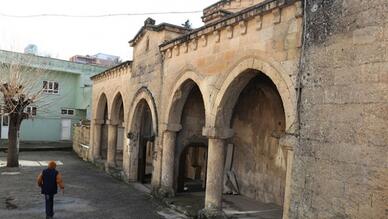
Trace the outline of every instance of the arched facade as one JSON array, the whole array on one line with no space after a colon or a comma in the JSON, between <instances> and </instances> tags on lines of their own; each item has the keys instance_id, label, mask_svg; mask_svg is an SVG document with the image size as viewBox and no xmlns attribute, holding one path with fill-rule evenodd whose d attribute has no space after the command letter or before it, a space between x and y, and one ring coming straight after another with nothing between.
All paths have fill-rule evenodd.
<instances>
[{"instance_id":1,"label":"arched facade","mask_svg":"<svg viewBox=\"0 0 388 219\"><path fill-rule=\"evenodd\" d=\"M158 135L158 119L155 102L151 92L147 88L143 87L137 91L134 98L131 103L131 108L128 115L128 121L127 125L128 129L128 136L129 140L128 145L128 161L129 159L127 174L130 181L138 181L142 183L155 183L155 177L153 173L157 162L157 157L156 153L158 152L157 143L156 139Z\"/></svg>"},{"instance_id":2,"label":"arched facade","mask_svg":"<svg viewBox=\"0 0 388 219\"><path fill-rule=\"evenodd\" d=\"M278 122L281 123L284 117L284 121L280 128L273 128L276 129L273 134L258 134L259 138L273 138L276 142L268 145L275 148L275 152L269 154L269 158L275 157L275 162L271 162L274 167L272 172L278 172L277 177L279 188L276 197L266 194L262 189L260 195L267 197L272 196L272 197L259 200L264 202L269 201L282 206L283 212L288 212L290 199L291 174L293 154L295 143L294 137L289 137L294 135L297 122L296 96L295 88L287 74L279 65L275 68L276 64L270 63L256 57L248 57L241 60L236 64L232 66L230 72L218 80L222 82L219 91L214 101L211 115L214 120L210 121L210 128L205 127L204 132L215 138L225 139L224 141L229 142L228 146L233 145L235 153L244 154L241 160L247 160L247 156L255 153L250 147L239 151L236 144L236 138L248 138L247 132L257 132L260 126L255 126L264 121L250 122L246 124L255 128L245 130L235 124L236 128L232 124L235 114L236 104L243 104L238 100L241 99L240 94L244 91L252 80L256 80L256 84L261 81L268 81L267 84L273 84L272 91L267 91L271 89L271 85L265 85L267 90L262 92L266 96L272 95L275 100L267 102L263 101L256 103L264 105L275 102L276 107L272 108L268 106L265 108L278 111ZM269 178L267 182L255 179L248 179L246 183L247 187L254 187L255 184L264 184L271 185L274 179ZM250 164L247 162L243 162L239 166L246 169L251 165L258 166L257 161ZM246 111L239 114L243 115L253 111L245 108ZM252 99L244 105L250 106L255 99ZM251 117L247 120L254 120L257 115L253 116L250 113ZM244 192L247 194L253 192L248 190ZM257 78L259 74L265 77ZM241 176L247 178L252 172L245 176ZM224 164L220 160L219 166ZM240 126L244 124L240 120ZM266 116L271 117L267 112ZM268 168L268 163L264 165ZM213 199L208 202L214 202ZM213 191L216 189L208 189ZM256 95L256 98L261 97ZM222 159L226 158L221 156ZM262 116L266 115L262 113ZM260 118L265 119L265 117Z\"/></svg>"},{"instance_id":3,"label":"arched facade","mask_svg":"<svg viewBox=\"0 0 388 219\"><path fill-rule=\"evenodd\" d=\"M107 159L108 145L108 131L107 124L109 112L108 103L107 99L106 94L102 92L98 96L98 100L94 115L96 115L95 118L93 122L94 126L93 151L93 155L94 159L98 159L105 160Z\"/></svg>"},{"instance_id":4,"label":"arched facade","mask_svg":"<svg viewBox=\"0 0 388 219\"><path fill-rule=\"evenodd\" d=\"M204 78L202 75L191 70L185 70L178 73L178 76L171 85L171 89L168 93L167 105L165 109L164 119L163 123L172 125L173 124L179 124L181 120L181 113L184 105L191 90L194 86L198 86L201 93L207 93L206 89L204 85ZM210 102L206 96L202 95L203 100L206 112L209 107L208 104Z\"/></svg>"},{"instance_id":5,"label":"arched facade","mask_svg":"<svg viewBox=\"0 0 388 219\"><path fill-rule=\"evenodd\" d=\"M297 95L295 90L297 82L302 22L301 16L295 16L301 5L292 3L271 4L263 1L266 6L242 11L240 16L225 18L227 22L211 23L197 30L189 31L165 24L155 25L154 21L148 19L141 31L130 43L134 48L134 60L124 68L120 66L94 77L93 95L105 90L109 107L108 122L115 123L119 120L117 114L120 96L123 102L124 124L123 170L126 180L149 183L147 168L152 169L152 191L165 196L173 194L191 189L186 180L197 180L202 183L198 188L205 189L205 210L217 212L221 210L223 194L229 189L224 183L224 179L233 177L233 170L237 182L241 183L241 190L236 192L260 202L271 202L283 207L286 215L288 211L293 147L296 143L294 136L297 129ZM251 186L257 194L249 196ZM262 184L267 185L275 181L273 186L254 186ZM114 88L115 92L110 92L109 87ZM251 182L244 182L247 177Z\"/></svg>"},{"instance_id":6,"label":"arched facade","mask_svg":"<svg viewBox=\"0 0 388 219\"><path fill-rule=\"evenodd\" d=\"M290 79L287 75L287 71L282 70L282 66L274 67L275 63L271 63L263 60L257 57L247 57L235 64L227 75L221 78L222 84L215 100L212 114L216 116L212 122L215 127L229 127L231 115L231 111L237 100L238 95L245 86L255 75L254 73L247 73L248 69L252 69L261 72L270 78L275 85L279 93L282 100L286 118L286 129L292 133L295 127L297 115L296 102L296 94L295 87Z\"/></svg>"},{"instance_id":7,"label":"arched facade","mask_svg":"<svg viewBox=\"0 0 388 219\"><path fill-rule=\"evenodd\" d=\"M180 75L171 92L169 102L165 111L165 119L163 135L163 151L161 189L163 193L167 193L172 196L178 191L182 191L184 186L185 176L188 176L184 172L190 171L190 164L184 159L180 159L185 157L184 153L193 153L192 150L187 150L188 147L207 146L207 139L202 136L202 129L206 122L206 103L201 86L202 80L200 76L192 71L187 71ZM200 177L202 180L206 178L204 173L207 170L199 171L203 172Z\"/></svg>"},{"instance_id":8,"label":"arched facade","mask_svg":"<svg viewBox=\"0 0 388 219\"><path fill-rule=\"evenodd\" d=\"M122 169L123 165L123 147L125 138L124 133L124 124L125 118L124 114L125 110L124 107L124 103L122 95L119 90L114 96L113 100L111 104L110 115L110 129L108 132L108 161L110 161L109 165L118 169Z\"/></svg>"}]
</instances>

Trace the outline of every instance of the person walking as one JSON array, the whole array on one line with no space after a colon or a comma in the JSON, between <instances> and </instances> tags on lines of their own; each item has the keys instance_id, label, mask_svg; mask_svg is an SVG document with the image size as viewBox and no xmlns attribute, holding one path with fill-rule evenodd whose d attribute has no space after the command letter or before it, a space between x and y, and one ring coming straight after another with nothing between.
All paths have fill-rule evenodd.
<instances>
[{"instance_id":1,"label":"person walking","mask_svg":"<svg viewBox=\"0 0 388 219\"><path fill-rule=\"evenodd\" d=\"M56 165L55 161L50 161L48 164L48 168L43 170L39 175L37 179L37 183L40 188L41 186L41 193L45 195L45 199L46 219L50 219L53 218L54 214L54 208L53 210L54 202L54 195L57 194L58 190L58 185L62 191L63 195L64 193L64 184L62 179L62 175L56 170Z\"/></svg>"}]
</instances>

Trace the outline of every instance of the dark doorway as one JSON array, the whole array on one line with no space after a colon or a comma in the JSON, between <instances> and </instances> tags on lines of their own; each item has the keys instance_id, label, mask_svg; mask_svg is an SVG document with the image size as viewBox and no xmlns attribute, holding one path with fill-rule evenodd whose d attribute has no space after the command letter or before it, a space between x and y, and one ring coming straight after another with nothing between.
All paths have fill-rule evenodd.
<instances>
[{"instance_id":1,"label":"dark doorway","mask_svg":"<svg viewBox=\"0 0 388 219\"><path fill-rule=\"evenodd\" d=\"M208 149L206 145L201 143L197 144L192 144L186 147L181 154L179 164L178 188L178 192L200 192L205 191L206 180L207 168L207 155Z\"/></svg>"},{"instance_id":2,"label":"dark doorway","mask_svg":"<svg viewBox=\"0 0 388 219\"><path fill-rule=\"evenodd\" d=\"M106 122L108 119L108 108L107 104L105 104L104 109L103 116L103 120L104 122L101 127L101 134L100 147L101 147L100 151L100 155L102 160L107 160L108 141L108 126L106 123Z\"/></svg>"},{"instance_id":3,"label":"dark doorway","mask_svg":"<svg viewBox=\"0 0 388 219\"><path fill-rule=\"evenodd\" d=\"M153 170L153 153L154 137L152 129L152 117L150 109L145 101L142 101L140 106L141 114L141 120L139 138L139 143L138 166L138 181L142 183L147 184L151 183L152 176Z\"/></svg>"}]
</instances>

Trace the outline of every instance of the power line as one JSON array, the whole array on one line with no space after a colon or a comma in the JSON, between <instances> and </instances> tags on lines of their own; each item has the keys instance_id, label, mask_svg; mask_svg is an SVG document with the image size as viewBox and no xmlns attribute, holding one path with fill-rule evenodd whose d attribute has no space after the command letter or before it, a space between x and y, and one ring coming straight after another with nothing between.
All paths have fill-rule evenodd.
<instances>
[{"instance_id":1,"label":"power line","mask_svg":"<svg viewBox=\"0 0 388 219\"><path fill-rule=\"evenodd\" d=\"M152 15L156 15L177 14L191 14L200 13L204 12L201 10L197 10L199 11L181 11L161 12L149 12L129 13L115 13L109 14L89 15L79 15L61 14L51 13L53 14L47 13L38 14L24 15L18 15L10 14L0 13L0 16L6 17L17 18L25 18L46 17L58 17L79 18L95 18L108 17L127 16L131 16Z\"/></svg>"}]
</instances>

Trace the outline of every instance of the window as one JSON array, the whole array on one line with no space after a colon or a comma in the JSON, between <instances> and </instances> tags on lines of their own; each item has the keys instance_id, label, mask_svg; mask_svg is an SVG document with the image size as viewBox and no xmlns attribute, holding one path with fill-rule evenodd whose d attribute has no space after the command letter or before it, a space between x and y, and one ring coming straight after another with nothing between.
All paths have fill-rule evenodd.
<instances>
[{"instance_id":1,"label":"window","mask_svg":"<svg viewBox=\"0 0 388 219\"><path fill-rule=\"evenodd\" d=\"M62 115L66 115L73 116L75 113L74 109L62 109L61 112Z\"/></svg>"},{"instance_id":2,"label":"window","mask_svg":"<svg viewBox=\"0 0 388 219\"><path fill-rule=\"evenodd\" d=\"M59 84L58 82L48 81L43 81L43 92L48 93L58 94L59 92Z\"/></svg>"},{"instance_id":3,"label":"window","mask_svg":"<svg viewBox=\"0 0 388 219\"><path fill-rule=\"evenodd\" d=\"M5 126L9 126L9 117L6 115L4 115L3 118L2 125Z\"/></svg>"},{"instance_id":4,"label":"window","mask_svg":"<svg viewBox=\"0 0 388 219\"><path fill-rule=\"evenodd\" d=\"M149 37L147 37L146 42L145 51L148 51L149 50L149 46L150 42Z\"/></svg>"},{"instance_id":5,"label":"window","mask_svg":"<svg viewBox=\"0 0 388 219\"><path fill-rule=\"evenodd\" d=\"M33 117L37 115L37 107L31 106L27 106L26 108L26 112L28 113L30 117Z\"/></svg>"}]
</instances>

